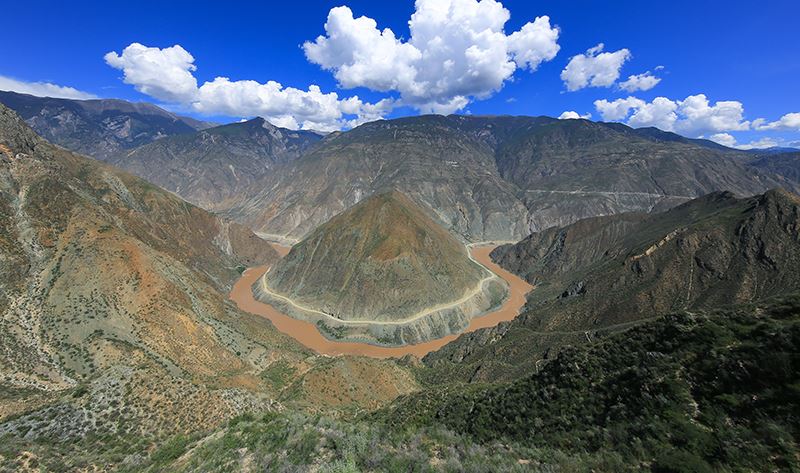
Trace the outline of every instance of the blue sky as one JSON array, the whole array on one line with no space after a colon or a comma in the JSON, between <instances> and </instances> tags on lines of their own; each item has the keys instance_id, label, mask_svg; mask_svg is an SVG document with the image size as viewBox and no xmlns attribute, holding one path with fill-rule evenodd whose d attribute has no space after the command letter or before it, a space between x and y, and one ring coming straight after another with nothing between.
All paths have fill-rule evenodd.
<instances>
[{"instance_id":1,"label":"blue sky","mask_svg":"<svg viewBox=\"0 0 800 473\"><path fill-rule=\"evenodd\" d=\"M758 3L742 1L503 1L483 0L484 5L469 16L477 0L435 0L383 2L350 1L328 2L231 2L227 4L163 1L132 4L117 2L9 2L4 7L4 38L0 46L0 88L23 88L33 82L46 82L101 97L155 102L184 113L226 121L259 114L285 125L324 128L347 127L369 118L404 116L423 112L560 116L565 110L640 126L652 124L688 135L711 137L728 144L746 145L752 142L786 145L800 142L800 41L796 40L800 2L787 0ZM503 14L503 7L509 16L491 40L462 37L463 28L479 32L487 16ZM341 29L326 32L325 23L332 8L346 5L354 18L365 16L374 20L378 30L358 29L346 10L336 10ZM619 86L630 76L648 72L661 80L652 89L627 91ZM176 62L174 78L166 67L162 78L141 70L150 57ZM450 58L426 40L439 31L455 65L450 74L435 69ZM537 23L539 35L512 40L513 33L547 15L549 23ZM463 58L471 40L487 54L488 62ZM571 91L564 73L573 56L586 55L569 70L577 90ZM188 62L163 51L176 44L194 60ZM303 44L325 34L329 40L311 53ZM205 90L201 86L221 75L231 80L222 86ZM434 18L436 9L451 3L459 11ZM149 48L137 56L124 49L134 42ZM374 38L389 27L395 35L380 44ZM283 87L264 90L255 85L278 81ZM410 31L409 18L418 12L417 31ZM319 86L319 94L308 93L311 84ZM118 61L103 59L112 50ZM492 53L507 57L494 63ZM342 101L356 95L359 103ZM602 43L604 50L586 51ZM184 82L195 79L197 88Z\"/></svg>"}]
</instances>

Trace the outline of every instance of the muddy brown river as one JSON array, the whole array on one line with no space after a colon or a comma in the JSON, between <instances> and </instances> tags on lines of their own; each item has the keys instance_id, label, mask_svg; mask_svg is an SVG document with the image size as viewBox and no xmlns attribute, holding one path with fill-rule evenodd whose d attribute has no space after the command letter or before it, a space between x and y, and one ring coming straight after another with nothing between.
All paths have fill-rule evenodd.
<instances>
[{"instance_id":1,"label":"muddy brown river","mask_svg":"<svg viewBox=\"0 0 800 473\"><path fill-rule=\"evenodd\" d=\"M525 296L533 288L526 281L496 265L489 256L494 246L475 246L470 249L472 257L507 282L509 289L509 296L501 307L489 313L472 319L468 327L460 333L422 343L397 347L382 347L364 343L332 341L321 335L314 324L296 319L282 313L270 305L254 299L251 287L268 270L267 266L252 267L246 270L232 288L230 298L243 311L268 318L278 330L292 337L302 344L318 353L332 356L341 355L356 355L380 358L402 357L409 354L421 358L428 353L437 350L462 334L483 328L495 326L500 322L512 320L518 315L526 300ZM288 252L290 248L273 245L282 256Z\"/></svg>"}]
</instances>

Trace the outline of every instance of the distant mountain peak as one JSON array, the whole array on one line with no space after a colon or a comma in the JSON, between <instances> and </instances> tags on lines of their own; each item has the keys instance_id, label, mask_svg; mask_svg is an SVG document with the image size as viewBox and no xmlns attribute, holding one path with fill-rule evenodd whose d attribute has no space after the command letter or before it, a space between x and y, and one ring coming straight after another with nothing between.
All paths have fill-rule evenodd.
<instances>
[{"instance_id":1,"label":"distant mountain peak","mask_svg":"<svg viewBox=\"0 0 800 473\"><path fill-rule=\"evenodd\" d=\"M266 129L274 129L279 128L271 123L263 117L257 116L241 123L246 123L251 124L262 127Z\"/></svg>"},{"instance_id":2,"label":"distant mountain peak","mask_svg":"<svg viewBox=\"0 0 800 473\"><path fill-rule=\"evenodd\" d=\"M214 124L178 115L152 104L143 102L132 102L116 99L102 99L80 100L40 97L12 92L0 92L0 102L17 112L34 131L49 141L71 150L102 160L110 160L113 156L163 137L189 133L208 128Z\"/></svg>"},{"instance_id":3,"label":"distant mountain peak","mask_svg":"<svg viewBox=\"0 0 800 473\"><path fill-rule=\"evenodd\" d=\"M168 136L136 148L124 154L112 157L111 162L181 196L188 201L207 209L216 211L227 208L234 199L243 198L254 184L281 164L294 160L321 139L316 134L299 132L276 127L259 116L244 122L238 122L174 136Z\"/></svg>"}]
</instances>

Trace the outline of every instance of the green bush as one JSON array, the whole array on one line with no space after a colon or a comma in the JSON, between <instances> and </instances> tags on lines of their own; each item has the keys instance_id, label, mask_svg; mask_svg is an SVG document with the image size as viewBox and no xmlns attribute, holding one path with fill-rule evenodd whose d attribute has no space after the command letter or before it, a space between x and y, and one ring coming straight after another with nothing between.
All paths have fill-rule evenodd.
<instances>
[{"instance_id":1,"label":"green bush","mask_svg":"<svg viewBox=\"0 0 800 473\"><path fill-rule=\"evenodd\" d=\"M704 460L700 457L692 453L680 450L671 450L659 456L654 463L652 467L653 473L714 473L713 468Z\"/></svg>"}]
</instances>

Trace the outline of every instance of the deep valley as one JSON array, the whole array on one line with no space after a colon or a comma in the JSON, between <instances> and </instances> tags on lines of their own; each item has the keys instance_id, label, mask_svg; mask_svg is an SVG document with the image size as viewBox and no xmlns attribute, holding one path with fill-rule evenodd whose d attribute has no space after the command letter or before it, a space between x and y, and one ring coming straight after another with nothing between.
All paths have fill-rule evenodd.
<instances>
[{"instance_id":1,"label":"deep valley","mask_svg":"<svg viewBox=\"0 0 800 473\"><path fill-rule=\"evenodd\" d=\"M527 2L508 0L431 0L338 3L54 2L4 3L4 41L0 41L0 472L280 472L284 473L597 472L709 473L800 472L800 107L796 2Z\"/></svg>"}]
</instances>

